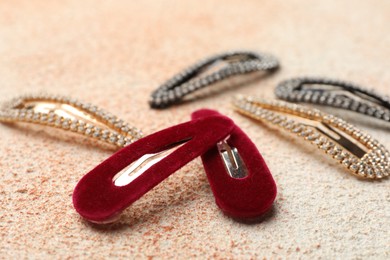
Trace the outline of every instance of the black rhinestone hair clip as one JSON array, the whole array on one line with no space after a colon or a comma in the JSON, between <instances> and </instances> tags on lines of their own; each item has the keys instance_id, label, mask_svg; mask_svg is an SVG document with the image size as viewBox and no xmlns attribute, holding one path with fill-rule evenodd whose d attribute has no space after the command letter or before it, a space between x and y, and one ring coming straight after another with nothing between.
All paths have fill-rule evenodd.
<instances>
[{"instance_id":1,"label":"black rhinestone hair clip","mask_svg":"<svg viewBox=\"0 0 390 260\"><path fill-rule=\"evenodd\" d=\"M292 78L279 83L275 90L276 96L280 99L292 102L298 102L309 103L339 108L352 111L370 116L379 119L390 122L390 99L371 90L368 90L355 84L348 82L333 79L314 77L303 77L301 78Z\"/></svg>"},{"instance_id":2,"label":"black rhinestone hair clip","mask_svg":"<svg viewBox=\"0 0 390 260\"><path fill-rule=\"evenodd\" d=\"M167 81L152 93L149 103L152 108L165 108L181 102L185 96L205 87L236 75L246 74L257 71L275 71L279 65L277 59L270 55L257 53L248 51L233 51L212 56L198 62L184 70Z\"/></svg>"}]
</instances>

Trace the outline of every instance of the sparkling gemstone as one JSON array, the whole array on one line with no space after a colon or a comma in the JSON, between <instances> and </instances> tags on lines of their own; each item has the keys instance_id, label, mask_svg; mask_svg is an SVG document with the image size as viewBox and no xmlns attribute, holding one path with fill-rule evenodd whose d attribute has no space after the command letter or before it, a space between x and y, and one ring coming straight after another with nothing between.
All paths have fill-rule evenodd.
<instances>
[{"instance_id":1,"label":"sparkling gemstone","mask_svg":"<svg viewBox=\"0 0 390 260\"><path fill-rule=\"evenodd\" d=\"M372 167L368 166L367 168L366 166L365 172L366 174L369 178L373 178L374 176L373 170Z\"/></svg>"},{"instance_id":2,"label":"sparkling gemstone","mask_svg":"<svg viewBox=\"0 0 390 260\"><path fill-rule=\"evenodd\" d=\"M109 137L109 131L107 130L106 130L102 131L102 133L101 138L105 140L106 139Z\"/></svg>"},{"instance_id":3,"label":"sparkling gemstone","mask_svg":"<svg viewBox=\"0 0 390 260\"><path fill-rule=\"evenodd\" d=\"M117 136L113 134L109 137L109 142L114 143L117 141Z\"/></svg>"},{"instance_id":4,"label":"sparkling gemstone","mask_svg":"<svg viewBox=\"0 0 390 260\"><path fill-rule=\"evenodd\" d=\"M342 164L347 167L349 167L351 163L351 161L348 157L344 159L343 158Z\"/></svg>"},{"instance_id":5,"label":"sparkling gemstone","mask_svg":"<svg viewBox=\"0 0 390 260\"><path fill-rule=\"evenodd\" d=\"M61 126L62 123L61 118L59 118L55 120L54 125L58 127Z\"/></svg>"},{"instance_id":6,"label":"sparkling gemstone","mask_svg":"<svg viewBox=\"0 0 390 260\"><path fill-rule=\"evenodd\" d=\"M347 155L345 152L341 152L341 153L335 155L334 157L336 160L340 160L340 161L344 159Z\"/></svg>"},{"instance_id":7,"label":"sparkling gemstone","mask_svg":"<svg viewBox=\"0 0 390 260\"><path fill-rule=\"evenodd\" d=\"M97 138L98 137L99 137L101 133L101 129L97 127L95 127L93 133L93 137Z\"/></svg>"},{"instance_id":8,"label":"sparkling gemstone","mask_svg":"<svg viewBox=\"0 0 390 260\"><path fill-rule=\"evenodd\" d=\"M65 129L69 129L69 121L68 120L64 120L62 123L62 127Z\"/></svg>"},{"instance_id":9,"label":"sparkling gemstone","mask_svg":"<svg viewBox=\"0 0 390 260\"><path fill-rule=\"evenodd\" d=\"M354 163L352 164L351 164L349 168L353 171L355 172L358 171L359 167L358 164Z\"/></svg>"},{"instance_id":10,"label":"sparkling gemstone","mask_svg":"<svg viewBox=\"0 0 390 260\"><path fill-rule=\"evenodd\" d=\"M376 170L374 170L376 178L383 178L384 177L383 173L380 169L376 168L374 169Z\"/></svg>"},{"instance_id":11,"label":"sparkling gemstone","mask_svg":"<svg viewBox=\"0 0 390 260\"><path fill-rule=\"evenodd\" d=\"M118 140L117 141L117 145L119 146L123 146L125 144L125 140L123 136L120 136Z\"/></svg>"},{"instance_id":12,"label":"sparkling gemstone","mask_svg":"<svg viewBox=\"0 0 390 260\"><path fill-rule=\"evenodd\" d=\"M77 129L78 132L84 132L85 130L85 123L81 122L80 122Z\"/></svg>"},{"instance_id":13,"label":"sparkling gemstone","mask_svg":"<svg viewBox=\"0 0 390 260\"><path fill-rule=\"evenodd\" d=\"M315 143L313 144L320 145L324 143L328 141L327 140L325 137L321 137L316 139L312 142Z\"/></svg>"},{"instance_id":14,"label":"sparkling gemstone","mask_svg":"<svg viewBox=\"0 0 390 260\"><path fill-rule=\"evenodd\" d=\"M304 127L300 125L297 126L292 129L293 134L294 133L298 133L302 131L303 129L304 131Z\"/></svg>"},{"instance_id":15,"label":"sparkling gemstone","mask_svg":"<svg viewBox=\"0 0 390 260\"><path fill-rule=\"evenodd\" d=\"M308 136L307 139L307 140L312 141L317 139L321 136L320 135L319 133L315 133L313 134Z\"/></svg>"},{"instance_id":16,"label":"sparkling gemstone","mask_svg":"<svg viewBox=\"0 0 390 260\"><path fill-rule=\"evenodd\" d=\"M92 134L92 128L88 127L90 128L86 128L85 133L85 134L89 135Z\"/></svg>"}]
</instances>

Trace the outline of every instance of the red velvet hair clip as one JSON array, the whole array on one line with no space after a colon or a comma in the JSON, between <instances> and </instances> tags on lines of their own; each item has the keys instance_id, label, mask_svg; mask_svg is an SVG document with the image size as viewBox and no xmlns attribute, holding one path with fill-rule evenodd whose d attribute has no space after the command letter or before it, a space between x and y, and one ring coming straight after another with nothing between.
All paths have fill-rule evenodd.
<instances>
[{"instance_id":1,"label":"red velvet hair clip","mask_svg":"<svg viewBox=\"0 0 390 260\"><path fill-rule=\"evenodd\" d=\"M275 184L268 169L256 148L246 135L228 118L210 110L201 110L193 114L192 121L168 128L143 138L122 149L96 167L79 181L73 193L73 199L74 207L81 216L92 222L99 223L108 223L114 221L122 211L174 172L195 158L202 155L202 159L218 206L226 213L234 217L246 218L255 217L263 213L271 206L276 194ZM236 152L240 150L241 156Z\"/></svg>"},{"instance_id":2,"label":"red velvet hair clip","mask_svg":"<svg viewBox=\"0 0 390 260\"><path fill-rule=\"evenodd\" d=\"M228 137L209 150L201 156L204 167L217 204L225 214L229 215L236 218L255 218L266 212L272 205L275 199L277 191L276 185L270 172L264 160L255 145L243 131L235 124L233 129ZM213 110L205 109L195 111L192 115L192 120L220 115L219 113Z\"/></svg>"},{"instance_id":3,"label":"red velvet hair clip","mask_svg":"<svg viewBox=\"0 0 390 260\"><path fill-rule=\"evenodd\" d=\"M220 115L206 118L194 120L168 128L145 137L123 148L107 159L83 177L76 186L73 195L73 203L76 210L80 215L91 222L100 223L114 222L121 212L130 205L166 178L189 162L204 153L218 142L227 137L233 128L233 122L229 119Z\"/></svg>"}]
</instances>

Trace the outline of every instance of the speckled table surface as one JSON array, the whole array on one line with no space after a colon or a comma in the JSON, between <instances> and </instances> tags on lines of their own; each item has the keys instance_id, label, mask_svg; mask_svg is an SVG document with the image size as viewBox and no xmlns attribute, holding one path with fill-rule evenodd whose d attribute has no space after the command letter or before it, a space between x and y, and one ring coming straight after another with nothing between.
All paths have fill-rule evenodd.
<instances>
[{"instance_id":1,"label":"speckled table surface","mask_svg":"<svg viewBox=\"0 0 390 260\"><path fill-rule=\"evenodd\" d=\"M93 258L120 257L185 259L190 257L242 259L257 258L293 258L388 259L390 240L389 180L376 182L362 181L350 175L311 146L302 145L298 140L244 118L233 112L229 103L232 95L237 93L262 95L272 99L274 86L281 80L294 76L321 75L351 80L388 95L390 56L390 1L233 1L90 1L48 1L2 0L0 4L0 102L21 94L41 91L71 96L97 105L119 116L148 133L188 120L191 112L200 107L215 108L233 118L255 142L268 164L278 185L278 195L272 210L258 223L241 223L223 215L216 206L200 161L196 159L166 180L126 210L118 223L106 226L95 226L83 221L73 209L71 195L76 183L85 173L112 153L87 139L60 131L29 125L0 125L0 257L5 259L34 258ZM195 61L208 55L231 49L246 49L270 52L281 60L282 68L275 74L203 99L162 111L150 110L147 103L150 92L174 73ZM389 126L367 121L364 116L340 114L370 133L390 149ZM225 82L227 86L234 84L234 80Z\"/></svg>"}]
</instances>

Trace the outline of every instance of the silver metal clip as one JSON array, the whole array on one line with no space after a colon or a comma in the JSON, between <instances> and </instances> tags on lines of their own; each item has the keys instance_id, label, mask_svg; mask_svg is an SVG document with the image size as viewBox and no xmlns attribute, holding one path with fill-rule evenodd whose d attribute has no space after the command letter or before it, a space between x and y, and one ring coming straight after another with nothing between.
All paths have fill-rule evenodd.
<instances>
[{"instance_id":1,"label":"silver metal clip","mask_svg":"<svg viewBox=\"0 0 390 260\"><path fill-rule=\"evenodd\" d=\"M119 172L114 176L113 181L116 186L124 186L128 184L133 181L151 167L159 162L175 151L190 139L189 138L170 145L163 150L155 153L146 154L141 157L125 168Z\"/></svg>"},{"instance_id":2,"label":"silver metal clip","mask_svg":"<svg viewBox=\"0 0 390 260\"><path fill-rule=\"evenodd\" d=\"M248 175L248 171L239 153L238 152L237 148L229 146L225 139L224 141L222 141L217 144L218 150L223 161L226 169L229 174L232 178L243 178L247 176Z\"/></svg>"}]
</instances>

